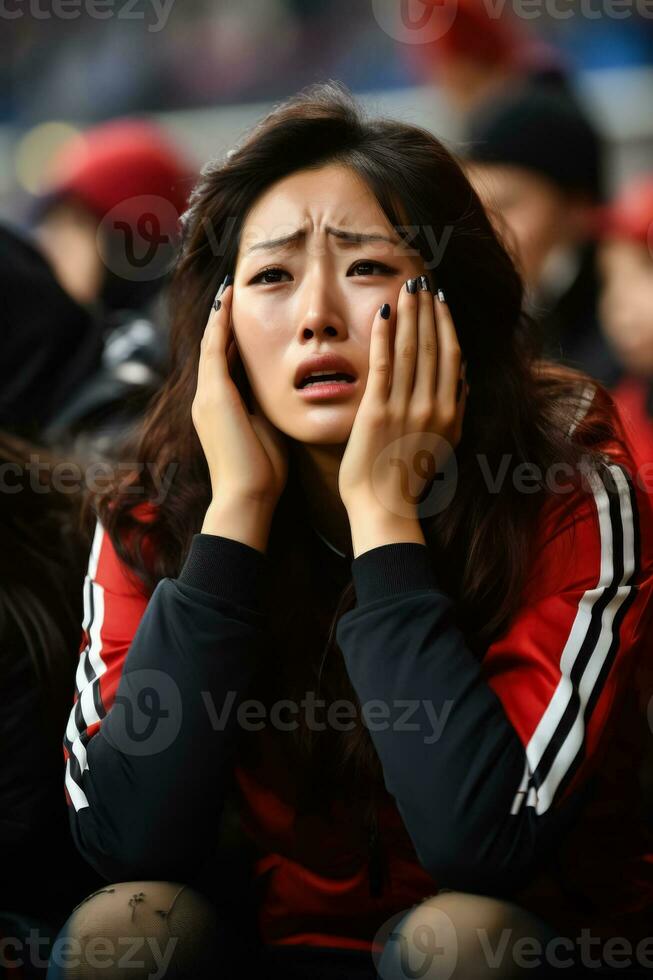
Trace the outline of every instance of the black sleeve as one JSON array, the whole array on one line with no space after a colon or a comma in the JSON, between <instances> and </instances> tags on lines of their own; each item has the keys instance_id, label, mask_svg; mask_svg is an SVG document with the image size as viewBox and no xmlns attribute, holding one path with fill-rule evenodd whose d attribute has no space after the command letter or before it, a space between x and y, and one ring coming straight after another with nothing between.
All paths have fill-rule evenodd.
<instances>
[{"instance_id":1,"label":"black sleeve","mask_svg":"<svg viewBox=\"0 0 653 980\"><path fill-rule=\"evenodd\" d=\"M220 816L231 776L238 737L237 712L262 654L263 626L260 595L268 560L263 553L240 542L217 535L196 534L179 578L161 580L149 600L128 650L114 698L97 731L72 752L66 783L71 799L69 812L75 843L90 864L109 880L146 877L177 880L191 880L217 840Z\"/></svg>"},{"instance_id":2,"label":"black sleeve","mask_svg":"<svg viewBox=\"0 0 653 980\"><path fill-rule=\"evenodd\" d=\"M351 565L358 605L340 618L336 635L351 680L363 708L363 715L382 765L386 787L394 797L421 864L443 887L507 895L526 881L546 852L546 845L571 818L582 798L576 793L571 804L538 813L535 806L514 806L528 773L524 746L505 712L501 701L483 677L481 667L452 618L453 601L439 588L426 545L409 542L375 547L354 559Z\"/></svg>"}]
</instances>

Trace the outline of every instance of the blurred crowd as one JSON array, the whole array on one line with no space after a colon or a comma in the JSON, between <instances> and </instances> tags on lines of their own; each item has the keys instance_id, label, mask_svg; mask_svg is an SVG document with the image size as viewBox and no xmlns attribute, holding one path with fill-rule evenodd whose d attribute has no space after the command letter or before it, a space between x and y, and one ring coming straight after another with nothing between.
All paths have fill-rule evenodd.
<instances>
[{"instance_id":1,"label":"blurred crowd","mask_svg":"<svg viewBox=\"0 0 653 980\"><path fill-rule=\"evenodd\" d=\"M0 521L4 546L0 556L0 865L7 871L29 863L39 867L38 901L25 874L5 874L0 881L0 935L10 912L15 914L14 931L38 921L55 934L74 902L92 890L93 874L72 855L62 783L61 734L73 695L90 530L81 516L81 496L51 484L56 462L120 461L121 448L157 391L167 370L167 294L183 213L197 173L185 152L152 123L129 118L97 123L62 147L49 167L49 182L20 222L0 222L2 321L0 328ZM607 184L605 136L582 104L555 48L508 17L490 18L481 4L459 0L456 21L434 42L394 52L395 77L432 83L462 121L461 159L525 281L529 316L538 327L546 356L588 371L613 392L639 465L653 464L653 167L614 189ZM175 44L176 69L150 99L152 108L205 98L262 95L260 59L250 55L272 24L279 28L266 67L287 59L293 24L301 26L306 63L313 47L323 53L341 28L321 0L278 0L252 21L253 37L229 21L229 4L220 10L195 0ZM97 58L97 78L111 81L107 104L119 111L123 92L152 81L137 58L125 73L116 73L109 56ZM60 92L64 61L49 65L21 97L37 99L45 78ZM15 494L11 482L38 458L44 471ZM213 38L226 57L216 61L198 37ZM306 79L285 72L280 83L287 92ZM353 80L345 67L354 57L339 47L343 80ZM354 35L367 29L346 4ZM66 109L85 94L75 89L62 104ZM637 43L652 44L650 20ZM25 48L30 53L30 21L24 20ZM330 70L339 75L336 54ZM446 17L446 2L436 7Z\"/></svg>"},{"instance_id":2,"label":"blurred crowd","mask_svg":"<svg viewBox=\"0 0 653 980\"><path fill-rule=\"evenodd\" d=\"M336 77L357 90L393 88L423 81L426 66L420 54L430 61L428 46L397 45L392 33L380 29L392 0L352 3L348 0L193 0L104 0L104 8L96 10L93 0L69 0L65 16L55 17L49 0L7 0L4 30L0 32L0 121L29 125L54 116L93 121L135 110L150 111L281 98L318 77ZM653 59L653 21L641 13L645 4L633 1L626 12L621 8L614 17L595 16L596 0L544 0L535 11L529 0L478 0L485 11L502 13L524 6L523 24L536 24L539 38L544 38L578 69L650 64ZM419 18L418 0L401 0L409 18ZM585 3L590 20L578 15Z\"/></svg>"}]
</instances>

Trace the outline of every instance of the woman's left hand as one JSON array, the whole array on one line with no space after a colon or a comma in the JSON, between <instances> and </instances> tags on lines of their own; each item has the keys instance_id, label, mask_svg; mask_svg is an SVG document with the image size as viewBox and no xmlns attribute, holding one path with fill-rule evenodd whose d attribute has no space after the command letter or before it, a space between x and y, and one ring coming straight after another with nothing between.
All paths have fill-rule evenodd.
<instances>
[{"instance_id":1,"label":"woman's left hand","mask_svg":"<svg viewBox=\"0 0 653 980\"><path fill-rule=\"evenodd\" d=\"M418 500L426 485L442 467L460 441L468 387L464 376L465 366L453 321L448 306L429 290L419 289L419 277L417 291L411 294L402 285L397 302L394 346L391 342L391 331L395 318L393 309L388 320L376 314L371 335L368 378L339 470L339 493L349 514L383 510L388 519L417 518Z\"/></svg>"}]
</instances>

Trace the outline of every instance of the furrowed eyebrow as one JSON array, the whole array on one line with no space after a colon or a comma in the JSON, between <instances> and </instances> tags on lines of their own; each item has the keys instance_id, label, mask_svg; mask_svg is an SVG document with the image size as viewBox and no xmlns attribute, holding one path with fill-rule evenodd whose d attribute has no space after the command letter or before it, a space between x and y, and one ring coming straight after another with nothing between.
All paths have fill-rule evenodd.
<instances>
[{"instance_id":1,"label":"furrowed eyebrow","mask_svg":"<svg viewBox=\"0 0 653 980\"><path fill-rule=\"evenodd\" d=\"M327 227L326 232L347 244L360 244L381 241L400 246L399 240L380 234L368 234L341 229ZM246 254L261 250L267 251L293 244L305 238L307 233L304 229L300 229L290 235L256 244L248 249Z\"/></svg>"}]
</instances>

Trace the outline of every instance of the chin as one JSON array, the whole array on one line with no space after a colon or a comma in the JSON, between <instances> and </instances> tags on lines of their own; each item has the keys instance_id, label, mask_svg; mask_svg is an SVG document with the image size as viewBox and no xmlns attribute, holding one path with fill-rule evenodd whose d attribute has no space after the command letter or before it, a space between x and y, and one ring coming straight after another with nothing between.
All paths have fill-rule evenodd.
<instances>
[{"instance_id":1,"label":"chin","mask_svg":"<svg viewBox=\"0 0 653 980\"><path fill-rule=\"evenodd\" d=\"M335 445L346 444L350 435L353 423L353 418L348 418L329 421L325 420L323 424L308 424L294 428L290 434L297 442L314 445Z\"/></svg>"}]
</instances>

